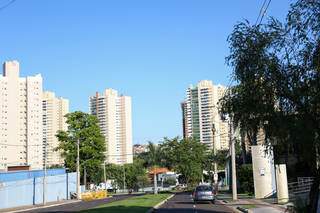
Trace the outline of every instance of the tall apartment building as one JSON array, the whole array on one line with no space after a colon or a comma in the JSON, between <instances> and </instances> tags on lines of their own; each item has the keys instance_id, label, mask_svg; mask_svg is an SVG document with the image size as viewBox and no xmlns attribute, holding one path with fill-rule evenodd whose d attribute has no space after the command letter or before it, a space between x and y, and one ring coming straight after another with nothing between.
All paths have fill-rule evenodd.
<instances>
[{"instance_id":1,"label":"tall apartment building","mask_svg":"<svg viewBox=\"0 0 320 213\"><path fill-rule=\"evenodd\" d=\"M226 89L223 85L213 85L212 81L202 80L195 86L190 85L186 92L186 98L181 104L183 116L183 132L184 138L192 137L207 145L211 149L215 147L217 150L224 149L228 149L229 145L229 128L228 121L222 120L219 114L218 109L218 101L223 95ZM215 130L213 133L213 125Z\"/></svg>"},{"instance_id":2,"label":"tall apartment building","mask_svg":"<svg viewBox=\"0 0 320 213\"><path fill-rule=\"evenodd\" d=\"M43 161L47 160L46 161L46 166L59 165L63 165L64 160L61 156L61 152L54 150L59 146L59 142L56 135L59 130L63 130L66 131L68 127L66 121L67 120L65 116L69 111L69 100L60 97L56 97L53 92L45 91L42 98L43 120L43 150L44 154L43 157Z\"/></svg>"},{"instance_id":3,"label":"tall apartment building","mask_svg":"<svg viewBox=\"0 0 320 213\"><path fill-rule=\"evenodd\" d=\"M96 95L90 97L90 110L91 114L97 116L102 133L105 137L106 143L106 162L111 163L117 164L132 163L133 162L132 143L132 127L131 104L131 97L127 96L119 95L117 91L112 89L106 89L103 94L96 93Z\"/></svg>"},{"instance_id":4,"label":"tall apartment building","mask_svg":"<svg viewBox=\"0 0 320 213\"><path fill-rule=\"evenodd\" d=\"M8 61L3 64L3 74L0 78L0 159L0 169L5 169L9 166L24 165L30 165L32 169L38 169L42 168L42 158L43 154L42 143L42 78L40 74L23 78L19 76L19 63L16 61Z\"/></svg>"}]
</instances>

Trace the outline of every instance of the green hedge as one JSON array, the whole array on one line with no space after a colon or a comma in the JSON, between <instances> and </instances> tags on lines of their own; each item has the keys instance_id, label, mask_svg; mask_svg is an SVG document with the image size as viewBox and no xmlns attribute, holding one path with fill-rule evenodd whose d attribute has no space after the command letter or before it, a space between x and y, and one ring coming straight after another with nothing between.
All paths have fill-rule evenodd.
<instances>
[{"instance_id":1,"label":"green hedge","mask_svg":"<svg viewBox=\"0 0 320 213\"><path fill-rule=\"evenodd\" d=\"M240 193L244 193L253 194L254 192L254 186L253 175L252 164L243 164L237 168L237 178L239 182L239 191Z\"/></svg>"}]
</instances>

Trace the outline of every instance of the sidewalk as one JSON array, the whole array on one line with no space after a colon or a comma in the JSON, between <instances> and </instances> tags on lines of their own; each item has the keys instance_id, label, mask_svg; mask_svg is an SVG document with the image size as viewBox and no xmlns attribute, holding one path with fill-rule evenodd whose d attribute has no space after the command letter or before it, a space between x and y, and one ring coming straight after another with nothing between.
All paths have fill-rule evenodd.
<instances>
[{"instance_id":1,"label":"sidewalk","mask_svg":"<svg viewBox=\"0 0 320 213\"><path fill-rule=\"evenodd\" d=\"M231 208L236 212L241 212L262 213L280 213L285 212L285 206L271 203L272 202L266 202L262 200L256 199L255 199L251 196L244 194L238 194L238 198L237 202L232 200L232 196L230 193L222 192L216 196L225 203L225 205Z\"/></svg>"}]
</instances>

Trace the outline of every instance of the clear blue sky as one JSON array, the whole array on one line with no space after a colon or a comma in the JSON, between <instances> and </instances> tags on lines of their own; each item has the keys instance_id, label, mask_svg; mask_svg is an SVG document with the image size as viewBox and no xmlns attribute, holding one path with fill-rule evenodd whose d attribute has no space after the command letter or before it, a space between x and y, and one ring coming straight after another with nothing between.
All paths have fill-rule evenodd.
<instances>
[{"instance_id":1,"label":"clear blue sky","mask_svg":"<svg viewBox=\"0 0 320 213\"><path fill-rule=\"evenodd\" d=\"M230 70L225 64L225 58L229 52L226 40L237 22L247 19L251 22L255 22L262 4L263 0L138 0L17 0L11 5L0 12L0 61L17 59L20 63L22 76L41 73L44 79L44 89L53 91L58 95L70 99L71 111L80 110L88 112L88 97L109 87L113 88L126 95L132 96L133 106L133 133L134 143L145 143L148 139L156 142L165 136L173 137L182 134L180 103L185 95L185 90L189 84L194 84L203 79L208 79L216 83L227 84ZM283 19L292 1L288 0L272 0L267 14ZM0 7L6 4L10 0L0 0Z\"/></svg>"}]
</instances>

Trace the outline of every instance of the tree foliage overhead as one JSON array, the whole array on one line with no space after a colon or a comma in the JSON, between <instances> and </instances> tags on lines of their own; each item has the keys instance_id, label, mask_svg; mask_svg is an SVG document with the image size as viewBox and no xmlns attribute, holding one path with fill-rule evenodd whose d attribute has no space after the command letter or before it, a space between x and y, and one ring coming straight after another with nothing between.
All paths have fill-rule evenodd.
<instances>
[{"instance_id":1,"label":"tree foliage overhead","mask_svg":"<svg viewBox=\"0 0 320 213\"><path fill-rule=\"evenodd\" d=\"M252 25L246 21L237 24L228 39L230 46L230 54L227 58L227 62L233 69L233 77L236 86L231 87L228 92L220 102L222 107L221 113L232 115L235 125L240 127L246 134L252 144L257 144L257 132L262 128L266 134L265 142L269 142L280 149L288 150L293 149L297 151L299 160L307 163L313 174L318 179L314 182L318 185L320 181L319 170L316 165L320 141L320 21L320 0L300 0L292 5L284 24L273 18L269 18L266 24ZM311 197L310 211L313 213L318 194L315 198Z\"/></svg>"},{"instance_id":2,"label":"tree foliage overhead","mask_svg":"<svg viewBox=\"0 0 320 213\"><path fill-rule=\"evenodd\" d=\"M68 127L68 131L59 131L56 135L60 143L57 149L62 151L62 156L65 160L65 166L72 171L76 171L77 145L77 140L81 141L80 142L80 163L81 173L85 167L87 174L88 182L95 181L101 178L98 174L97 170L101 168L106 156L104 154L106 148L105 143L105 138L101 133L98 125L98 121L96 117L92 115L78 111L74 112L66 115Z\"/></svg>"}]
</instances>

